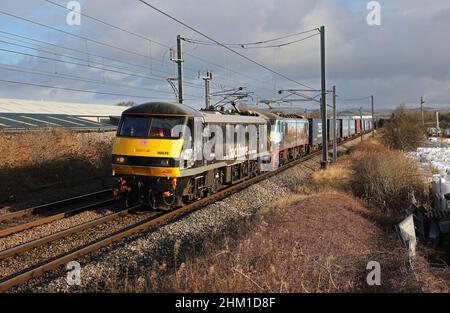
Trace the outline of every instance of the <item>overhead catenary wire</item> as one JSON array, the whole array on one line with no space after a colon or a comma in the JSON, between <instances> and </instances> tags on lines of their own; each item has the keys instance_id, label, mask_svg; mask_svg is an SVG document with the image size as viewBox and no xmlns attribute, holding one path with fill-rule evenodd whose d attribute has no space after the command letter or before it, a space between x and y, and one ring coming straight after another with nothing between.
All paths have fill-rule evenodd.
<instances>
[{"instance_id":1,"label":"overhead catenary wire","mask_svg":"<svg viewBox=\"0 0 450 313\"><path fill-rule=\"evenodd\" d=\"M120 74L143 78L157 81L166 82L165 77L154 75L162 79L158 79L151 77L142 75L138 75L110 69L106 67L114 67L114 66L101 63L102 67L93 66L92 64L84 64L60 60L58 59L29 54L23 52L5 49L0 49L2 51L12 53L49 60L49 61L60 62L80 66L87 66L87 67L104 71L108 71ZM63 30L41 23L0 10L0 14L3 14L18 19L56 31L81 39L92 42L122 51L148 58L148 56L144 55L125 49L89 38L67 32ZM17 35L17 36L25 39L55 46L64 49L72 49L59 45L53 44L23 36ZM203 89L203 86L186 81L186 85L193 88ZM95 55L96 57L108 59L126 64L125 62L99 55ZM79 53L86 54L87 52L75 49L71 50ZM94 62L91 60L82 60L83 62L101 64L98 62ZM53 51L44 51L55 56L57 54ZM15 36L16 34L1 31L2 33ZM63 57L72 58L76 57L66 55ZM133 69L126 68L127 71L133 71ZM133 66L138 66L135 64L129 64ZM4 43L11 44L13 43L7 42ZM39 49L31 48L37 51ZM16 41L18 39L11 39ZM39 84L33 84L36 86Z\"/></svg>"},{"instance_id":2,"label":"overhead catenary wire","mask_svg":"<svg viewBox=\"0 0 450 313\"><path fill-rule=\"evenodd\" d=\"M133 73L124 72L119 70L116 70L109 68L97 66L90 64L81 63L53 58L40 55L37 55L23 52L14 50L0 48L0 51L26 56L33 57L50 61L79 66L86 67L92 69L120 74L135 77L151 80L167 83L164 77L157 78L145 75L141 75ZM199 85L197 85L192 83L186 82L189 87L201 89L203 88ZM87 61L82 60L86 63Z\"/></svg>"},{"instance_id":3,"label":"overhead catenary wire","mask_svg":"<svg viewBox=\"0 0 450 313\"><path fill-rule=\"evenodd\" d=\"M248 49L253 49L274 48L279 48L293 44L298 43L313 37L316 36L321 35L318 33L316 34L310 35L306 37L296 40L280 44L275 45L255 46L248 46L245 44L240 44L233 48ZM217 46L219 45L211 42L201 41L194 39L186 38L182 38L186 41L190 43L203 45L212 46ZM225 45L229 47L231 46L228 44L223 44Z\"/></svg>"},{"instance_id":4,"label":"overhead catenary wire","mask_svg":"<svg viewBox=\"0 0 450 313\"><path fill-rule=\"evenodd\" d=\"M64 46L47 42L45 41L39 40L29 37L16 34L3 31L0 30L0 33L9 35L8 36L0 35L2 37L19 42L29 44L35 45L39 47L39 45L31 42L28 42L24 40L20 40L13 37L16 37L40 43L46 45L69 51L78 53L84 55L88 54L90 57L94 57L112 61L114 62L121 63L136 67L147 69L153 71L159 72L165 74L169 74L171 73L150 67L145 66L140 64L132 63L112 58L106 56L84 51L75 48L71 48Z\"/></svg>"},{"instance_id":5,"label":"overhead catenary wire","mask_svg":"<svg viewBox=\"0 0 450 313\"><path fill-rule=\"evenodd\" d=\"M141 39L154 43L168 49L173 48L168 45L162 43L143 35L137 33L116 25L114 25L99 18L82 12L78 12L80 15L113 28L124 32L134 36ZM222 66L213 62L206 60L191 53L185 52L184 54L191 57L196 59L206 64L214 65L215 66L229 71L233 73L260 83L267 85L267 82L256 78L246 74L230 69L226 69ZM265 43L286 38L293 36L315 31L317 29L312 29L310 30L304 31L293 34L291 34L276 38L252 43L245 43L248 44ZM64 6L53 1L49 0L43 0L48 3L59 7L65 10L72 11ZM184 68L196 72L197 70L185 65ZM259 87L257 89L265 89Z\"/></svg>"},{"instance_id":6,"label":"overhead catenary wire","mask_svg":"<svg viewBox=\"0 0 450 313\"><path fill-rule=\"evenodd\" d=\"M128 97L134 98L155 99L161 99L159 98L152 97L141 95L134 95L117 93L103 92L89 90L81 89L70 88L57 86L53 86L40 84L25 82L8 80L0 79L0 82L15 84L27 85L32 86L47 88L78 92L91 93L98 94L115 96ZM188 99L191 100L193 99Z\"/></svg>"},{"instance_id":7,"label":"overhead catenary wire","mask_svg":"<svg viewBox=\"0 0 450 313\"><path fill-rule=\"evenodd\" d=\"M57 56L56 55L79 60L92 64L99 64L103 66L107 66L112 67L119 69L124 69L126 68L117 67L112 65L94 61L91 59L87 60L75 57L71 55L67 55L59 54L53 51L44 50L9 42L4 41L0 41L11 45L20 46L24 48L32 49L38 51L43 52ZM86 52L81 50L51 43L44 41L16 34L3 31L0 31L0 33L5 34L9 36L13 36L28 40L37 42L54 47L86 55ZM140 65L123 61L117 59L106 57L106 56L89 53L89 56L97 57L103 59L111 60L111 61L125 64L137 67L141 67L149 70L158 72L170 75L171 73ZM202 85L198 84L185 80L186 85L194 88L203 89ZM34 44L20 39L18 39L0 35L2 37L8 38L8 39L28 44ZM166 77L152 74L156 77L163 79ZM137 71L134 69L127 68L125 69L131 71ZM149 74L147 71L139 71L142 73Z\"/></svg>"},{"instance_id":8,"label":"overhead catenary wire","mask_svg":"<svg viewBox=\"0 0 450 313\"><path fill-rule=\"evenodd\" d=\"M149 58L149 56L145 55L106 43L82 36L76 35L63 30L18 16L1 10L0 13L15 18L19 19L69 35L81 39L108 47L137 55L145 58ZM79 53L86 54L93 57L97 57L133 66L145 68L145 66L143 66L111 58L101 55L97 55L83 51L58 45L19 35L6 32L1 32L11 35L15 35L19 37L64 49L70 49ZM83 15L97 21L109 26L134 35L135 36L157 44L163 47L169 48L169 46L158 42L149 38L114 25L83 13ZM226 70L260 83L266 85L267 82L228 68ZM188 52L189 56L207 64L211 64L218 67L225 68L220 65L209 61ZM118 73L121 74L161 81L154 78L142 77L144 75L136 75L129 73ZM188 82L185 83L190 87L194 87L199 89L204 87ZM222 78L229 81L238 83L238 85L242 85L240 81ZM163 73L167 73L154 68L149 68L149 70L155 71ZM103 68L97 68L100 70L109 70L104 67L111 65L102 64ZM256 89L269 90L268 88L258 87L255 86ZM280 37L266 41L268 42L277 39L281 39ZM150 58L162 63L159 59ZM87 62L95 63L91 59ZM60 63L62 60L53 60ZM134 70L126 68L127 71L132 71ZM159 77L163 80L163 76L156 76ZM57 4L55 4L63 8L68 9ZM28 55L30 56L39 57L35 55ZM47 1L46 2L51 3L54 1ZM92 65L88 67L96 68ZM53 51L52 54L56 54Z\"/></svg>"},{"instance_id":9,"label":"overhead catenary wire","mask_svg":"<svg viewBox=\"0 0 450 313\"><path fill-rule=\"evenodd\" d=\"M89 66L93 64L95 64L112 68L123 70L131 71L133 72L149 74L147 71L137 70L135 70L128 68L121 67L100 62L94 61L91 59L85 60L87 59L77 57L70 55L59 53L53 51L45 50L28 46L15 43L9 42L2 40L0 40L0 43L4 43L27 49L33 50L61 57L78 61L86 62ZM167 77L158 75L152 74L153 76L159 78L164 79Z\"/></svg>"},{"instance_id":10,"label":"overhead catenary wire","mask_svg":"<svg viewBox=\"0 0 450 313\"><path fill-rule=\"evenodd\" d=\"M91 83L98 84L106 86L117 86L125 88L148 91L158 93L173 95L173 91L167 91L149 88L126 84L120 83L111 82L107 82L103 80L97 80L79 76L61 73L54 73L46 71L39 70L39 71L17 66L17 65L11 67L7 67L0 65L0 70L4 70L9 71L28 74L44 76L56 78L61 78L70 80L86 82ZM201 99L201 98L194 95L188 95L191 97Z\"/></svg>"},{"instance_id":11,"label":"overhead catenary wire","mask_svg":"<svg viewBox=\"0 0 450 313\"><path fill-rule=\"evenodd\" d=\"M165 44L161 43L157 41L141 35L135 32L126 29L119 26L114 25L105 21L82 12L77 12L77 14L81 14L80 15L96 21L103 24L116 29L122 31L139 38L156 44L168 49L172 48L171 47ZM65 6L50 0L42 0L47 2L49 2L48 3L62 8L66 10L71 11L70 9Z\"/></svg>"},{"instance_id":12,"label":"overhead catenary wire","mask_svg":"<svg viewBox=\"0 0 450 313\"><path fill-rule=\"evenodd\" d=\"M147 55L142 54L138 52L130 50L120 47L107 43L97 40L80 35L68 32L64 30L48 25L38 22L10 13L0 10L0 14L2 14L8 16L25 21L49 29L59 32L63 33L70 36L76 37L76 38L91 42L114 49L127 53L131 54L148 59L153 59ZM161 60L155 59L159 62L161 62Z\"/></svg>"},{"instance_id":13,"label":"overhead catenary wire","mask_svg":"<svg viewBox=\"0 0 450 313\"><path fill-rule=\"evenodd\" d=\"M297 36L308 33L320 30L316 28L308 30L299 32L291 34L284 35L279 37L267 40L259 41L255 42L239 43L223 43L224 45L231 46L242 46L257 45L271 42L280 40L291 37ZM207 44L214 44L209 41L199 40L194 40L200 43Z\"/></svg>"},{"instance_id":14,"label":"overhead catenary wire","mask_svg":"<svg viewBox=\"0 0 450 313\"><path fill-rule=\"evenodd\" d=\"M343 98L339 98L344 101L350 101L348 102L355 101L363 101L361 100L371 99L372 96L365 96L367 97L355 98L348 98L350 99Z\"/></svg>"},{"instance_id":15,"label":"overhead catenary wire","mask_svg":"<svg viewBox=\"0 0 450 313\"><path fill-rule=\"evenodd\" d=\"M270 68L260 63L241 53L230 48L202 32L176 18L160 9L154 6L143 0L137 0L147 6L160 13L189 29L219 45L233 53L245 59L250 62L255 64L281 77L285 78L285 79L294 83L310 89L314 89L314 88L305 84L299 82L289 77Z\"/></svg>"},{"instance_id":16,"label":"overhead catenary wire","mask_svg":"<svg viewBox=\"0 0 450 313\"><path fill-rule=\"evenodd\" d=\"M189 53L184 53L184 54L200 61L206 64L211 65L215 67L220 68L226 71L245 77L254 81L257 82L261 83L261 85L268 85L267 81L264 81L253 77L248 75L248 74L241 73L232 69L226 67L217 63L213 62ZM239 81L235 81L228 78L227 80L236 82L240 82ZM268 90L270 89L264 88L262 88Z\"/></svg>"},{"instance_id":17,"label":"overhead catenary wire","mask_svg":"<svg viewBox=\"0 0 450 313\"><path fill-rule=\"evenodd\" d=\"M134 36L141 39L154 43L164 48L171 49L172 47L168 45L162 43L143 35L137 33L116 25L114 25L99 18L82 12L78 12L80 15L108 26L113 28L124 32ZM190 53L186 52L184 54L196 59L206 64L210 64L225 69L222 66L209 61ZM263 83L263 84L267 84L267 82L263 81L242 73L232 70L229 71L238 75L249 78L249 79ZM260 42L270 42L279 39L285 38L296 35L309 32L315 30L310 30L294 34L292 34L278 38L262 41ZM64 6L53 1L49 0L42 0L66 10L72 11ZM185 65L184 68L191 70L196 72L197 70ZM251 42L247 44L252 44Z\"/></svg>"},{"instance_id":18,"label":"overhead catenary wire","mask_svg":"<svg viewBox=\"0 0 450 313\"><path fill-rule=\"evenodd\" d=\"M145 73L146 74L150 74L161 79L165 80L167 78L164 76L156 75L143 70L139 71L129 68L118 67L116 66L94 61L91 59L86 60L69 55L59 54L53 51L44 50L40 49L9 42L0 40L2 42L11 45L19 46L23 48L33 49L34 50L51 54L56 56L57 55L73 59L78 60L92 64L99 64L99 65L112 67L118 69L124 69L129 71ZM159 72L165 74L170 75L171 73L148 67L119 60L99 55L88 53L89 56L91 56L103 59L108 59L112 61L146 69L153 71ZM54 44L24 36L14 34L2 31L0 33L4 33L26 39L32 41L41 42L41 43L57 47L58 48L65 49L70 51L74 51L81 54L86 55L85 51ZM187 81L187 83L197 87L197 88L202 89L202 85L194 83ZM7 39L13 40L24 43L33 44L28 42L12 38Z\"/></svg>"},{"instance_id":19,"label":"overhead catenary wire","mask_svg":"<svg viewBox=\"0 0 450 313\"><path fill-rule=\"evenodd\" d=\"M165 82L163 79L147 76L125 72L108 68L100 67L88 64L80 63L54 58L38 55L22 52L14 50L0 48L0 51L8 52L10 53L19 54L25 56L33 57L47 60L57 62L74 65L86 67L99 70L111 72L119 74L127 75L152 80L163 82Z\"/></svg>"},{"instance_id":20,"label":"overhead catenary wire","mask_svg":"<svg viewBox=\"0 0 450 313\"><path fill-rule=\"evenodd\" d=\"M158 78L162 79L157 81L165 82L166 77L149 73L145 71L137 71L134 69L119 67L112 65L94 61L91 59L87 60L80 58L75 57L71 55L60 54L54 51L44 50L28 46L22 45L15 43L0 40L0 42L20 47L50 54L54 56L58 56L62 57L76 60L88 63L80 66L87 66L91 68L101 69L91 64L97 64L102 66L101 70L105 71L109 71L107 67L110 67L130 71L133 73L138 72L146 74L150 74ZM190 87L199 89L203 89L203 86L186 80L186 85ZM11 38L8 38L8 39L26 43L29 43L27 42ZM113 59L117 62L128 64L128 63ZM16 53L16 51L10 50L6 52ZM137 76L130 73L126 73L128 75L133 76ZM78 50L80 54L81 53L85 54L85 52ZM63 60L53 60L59 62L63 62ZM55 46L59 47L64 48L64 47L57 45ZM145 78L141 75L139 75L140 78ZM100 58L104 58L106 57L98 56ZM69 63L73 65L78 65L73 63ZM6 32L0 31L1 34ZM71 50L69 47L65 49ZM90 56L96 56L91 54L90 54ZM148 79L152 79L149 76ZM134 66L139 66L138 64ZM161 73L166 73L165 71ZM147 68L151 70L151 68Z\"/></svg>"}]
</instances>

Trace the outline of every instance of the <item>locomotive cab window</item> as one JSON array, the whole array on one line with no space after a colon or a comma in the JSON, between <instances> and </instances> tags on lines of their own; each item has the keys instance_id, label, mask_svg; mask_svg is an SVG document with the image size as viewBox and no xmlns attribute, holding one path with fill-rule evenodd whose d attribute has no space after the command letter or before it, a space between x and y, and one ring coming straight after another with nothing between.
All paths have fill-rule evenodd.
<instances>
[{"instance_id":1,"label":"locomotive cab window","mask_svg":"<svg viewBox=\"0 0 450 313\"><path fill-rule=\"evenodd\" d=\"M149 138L179 138L179 133L174 137L172 133L173 128L177 126L186 124L186 118L182 117L152 116L143 116L123 115L118 132L118 136L128 137Z\"/></svg>"}]
</instances>

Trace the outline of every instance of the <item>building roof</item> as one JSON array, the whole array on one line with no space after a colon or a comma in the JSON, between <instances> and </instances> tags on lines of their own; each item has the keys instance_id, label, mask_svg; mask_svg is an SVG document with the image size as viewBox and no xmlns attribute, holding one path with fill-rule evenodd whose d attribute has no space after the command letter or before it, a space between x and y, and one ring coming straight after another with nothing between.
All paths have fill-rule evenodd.
<instances>
[{"instance_id":1,"label":"building roof","mask_svg":"<svg viewBox=\"0 0 450 313\"><path fill-rule=\"evenodd\" d=\"M85 130L113 130L117 126L111 125L110 117L120 117L123 111L129 107L113 105L89 104L84 103L62 102L34 100L14 99L10 99L0 98L0 129L10 131L19 131L42 128L57 127Z\"/></svg>"},{"instance_id":2,"label":"building roof","mask_svg":"<svg viewBox=\"0 0 450 313\"><path fill-rule=\"evenodd\" d=\"M116 126L100 123L70 115L60 114L44 114L22 113L0 113L0 129L8 131L19 131L36 129L41 128L52 128L56 127L61 128L67 128L81 130L115 130Z\"/></svg>"},{"instance_id":3,"label":"building roof","mask_svg":"<svg viewBox=\"0 0 450 313\"><path fill-rule=\"evenodd\" d=\"M61 102L49 101L34 100L14 99L0 98L0 113L27 113L50 114L62 114L80 116L120 116L123 111L128 108L115 105L89 104L83 103Z\"/></svg>"}]
</instances>

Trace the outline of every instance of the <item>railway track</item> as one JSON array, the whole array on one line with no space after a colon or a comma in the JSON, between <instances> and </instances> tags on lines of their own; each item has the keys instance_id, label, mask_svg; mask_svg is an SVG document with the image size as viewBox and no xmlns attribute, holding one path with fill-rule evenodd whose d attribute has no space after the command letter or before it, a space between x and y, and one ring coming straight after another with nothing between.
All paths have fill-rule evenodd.
<instances>
[{"instance_id":1,"label":"railway track","mask_svg":"<svg viewBox=\"0 0 450 313\"><path fill-rule=\"evenodd\" d=\"M0 215L0 238L34 227L38 226L72 216L93 208L105 206L118 202L120 199L111 199L111 189L107 189L75 197L53 202L6 214Z\"/></svg>"},{"instance_id":2,"label":"railway track","mask_svg":"<svg viewBox=\"0 0 450 313\"><path fill-rule=\"evenodd\" d=\"M88 254L99 250L123 239L139 233L144 230L159 226L189 213L204 206L221 199L248 187L256 183L264 180L314 157L320 154L321 149L311 154L284 165L273 171L262 174L258 176L244 180L232 186L226 188L208 197L186 205L173 211L154 213L142 220L89 243L57 256L39 263L24 270L15 273L0 279L0 292L4 292L15 286L23 284L29 280L38 277L47 272L56 269L70 261L80 258ZM137 206L117 212L95 220L84 223L42 238L37 239L9 249L0 252L0 260L6 259L62 238L116 219L132 212ZM342 145L355 138L351 138L341 143Z\"/></svg>"}]
</instances>

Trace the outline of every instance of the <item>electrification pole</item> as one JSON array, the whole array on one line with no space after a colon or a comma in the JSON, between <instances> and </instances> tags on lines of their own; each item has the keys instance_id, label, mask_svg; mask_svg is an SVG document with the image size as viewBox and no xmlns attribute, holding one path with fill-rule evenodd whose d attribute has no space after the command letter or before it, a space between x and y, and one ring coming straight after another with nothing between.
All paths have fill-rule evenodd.
<instances>
[{"instance_id":1,"label":"electrification pole","mask_svg":"<svg viewBox=\"0 0 450 313\"><path fill-rule=\"evenodd\" d=\"M362 114L362 107L360 107L360 128L361 140L362 143L363 139L363 129L362 125L363 121Z\"/></svg>"},{"instance_id":2,"label":"electrification pole","mask_svg":"<svg viewBox=\"0 0 450 313\"><path fill-rule=\"evenodd\" d=\"M438 132L440 130L439 119L439 111L436 111L436 128Z\"/></svg>"},{"instance_id":3,"label":"electrification pole","mask_svg":"<svg viewBox=\"0 0 450 313\"><path fill-rule=\"evenodd\" d=\"M327 117L326 94L326 80L325 73L326 75L325 64L325 26L320 26L320 38L321 60L321 108L322 130L322 160L321 165L322 169L326 169L328 166L328 149L327 126Z\"/></svg>"},{"instance_id":4,"label":"electrification pole","mask_svg":"<svg viewBox=\"0 0 450 313\"><path fill-rule=\"evenodd\" d=\"M332 89L333 95L333 162L335 163L337 160L337 125L336 121L337 121L336 101L336 87L334 84Z\"/></svg>"},{"instance_id":5,"label":"electrification pole","mask_svg":"<svg viewBox=\"0 0 450 313\"><path fill-rule=\"evenodd\" d=\"M212 79L212 73L209 71L207 71L205 76L202 77L205 83L205 110L208 110L210 107L211 98L210 89L210 82Z\"/></svg>"},{"instance_id":6,"label":"electrification pole","mask_svg":"<svg viewBox=\"0 0 450 313\"><path fill-rule=\"evenodd\" d=\"M375 124L374 113L374 97L372 94L371 99L371 109L372 113L371 111L372 117L372 137L374 137L375 136L374 131Z\"/></svg>"},{"instance_id":7,"label":"electrification pole","mask_svg":"<svg viewBox=\"0 0 450 313\"><path fill-rule=\"evenodd\" d=\"M182 44L181 42L182 38L179 34L177 37L177 58L176 62L178 65L178 99L179 103L183 104L183 67L182 48Z\"/></svg>"},{"instance_id":8,"label":"electrification pole","mask_svg":"<svg viewBox=\"0 0 450 313\"><path fill-rule=\"evenodd\" d=\"M425 102L423 98L423 97L422 95L420 103L421 107L421 108L422 124L425 125L424 118L424 110L423 105Z\"/></svg>"}]
</instances>

